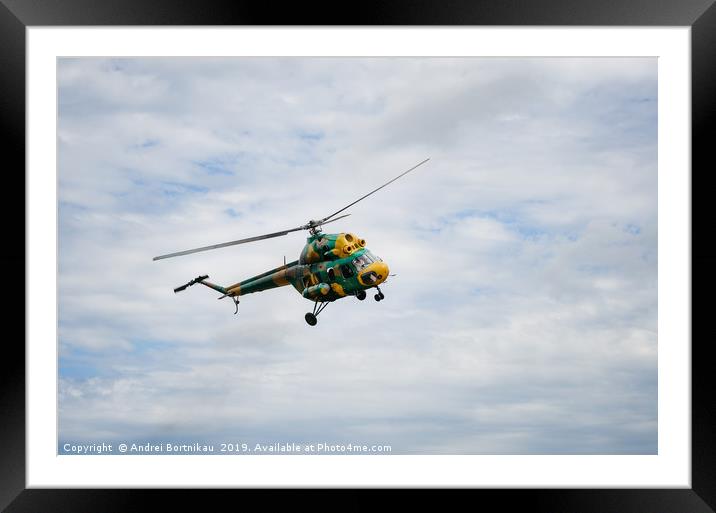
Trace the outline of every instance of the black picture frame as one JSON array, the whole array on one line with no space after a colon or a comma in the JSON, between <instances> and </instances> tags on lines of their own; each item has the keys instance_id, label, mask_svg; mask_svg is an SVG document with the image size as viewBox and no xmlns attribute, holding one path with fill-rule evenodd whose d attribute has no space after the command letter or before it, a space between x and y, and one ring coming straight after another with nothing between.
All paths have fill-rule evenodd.
<instances>
[{"instance_id":1,"label":"black picture frame","mask_svg":"<svg viewBox=\"0 0 716 513\"><path fill-rule=\"evenodd\" d=\"M710 234L713 212L706 209L704 196L712 190L710 176L715 168L711 154L716 124L716 7L713 0L634 0L627 2L620 0L565 0L497 1L455 0L430 3L426 0L366 2L337 9L335 4L281 4L280 9L268 3L185 0L179 3L172 0L99 2L91 0L0 0L0 124L3 133L0 142L4 158L5 193L0 204L5 249L0 256L7 285L19 281L20 269L25 269L25 225L15 221L25 209L25 112L25 28L30 26L143 25L450 25L690 26L692 47L692 248L692 453L691 489L539 489L461 490L449 497L500 503L500 509L527 508L534 511L565 512L713 512L716 507L716 401L712 392L716 387L708 352L715 329L706 323L710 292L716 289L716 254L696 233ZM25 316L25 303L15 287L5 287L3 350L0 386L0 510L11 512L147 511L157 509L151 503L161 500L162 510L203 510L217 498L228 499L231 510L242 506L264 490L137 490L25 489L25 326L18 321ZM334 504L344 510L375 509L383 499L381 490L347 490L339 499L333 491L320 491L321 504ZM271 509L284 500L304 501L317 490L271 490ZM412 497L429 506L423 490L413 490ZM430 497L443 505L444 493Z\"/></svg>"}]
</instances>

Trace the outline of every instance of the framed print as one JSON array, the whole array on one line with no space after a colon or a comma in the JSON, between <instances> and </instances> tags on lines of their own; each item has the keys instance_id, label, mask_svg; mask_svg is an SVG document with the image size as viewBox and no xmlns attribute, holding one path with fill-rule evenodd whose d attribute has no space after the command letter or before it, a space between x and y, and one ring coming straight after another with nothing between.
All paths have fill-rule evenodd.
<instances>
[{"instance_id":1,"label":"framed print","mask_svg":"<svg viewBox=\"0 0 716 513\"><path fill-rule=\"evenodd\" d=\"M190 495L186 488L221 488L224 494L246 494L249 488L352 488L356 502L371 501L370 488L459 488L515 506L528 504L542 511L712 511L715 504L712 397L705 338L693 335L692 290L711 290L710 252L692 241L692 226L710 215L695 210L693 178L707 176L714 84L712 72L716 10L709 1L656 9L647 4L566 7L558 1L515 11L480 3L414 10L395 3L360 10L355 19L287 20L254 10L238 16L230 7L177 9L165 4L98 6L69 1L47 5L5 1L2 10L5 149L26 172L3 205L7 220L23 208L26 224L9 223L7 270L25 267L25 346L12 345L3 397L3 506L9 511L127 510L154 497L195 509L213 490ZM21 301L9 301L8 322L18 316ZM702 267L706 278L692 279L692 269Z\"/></svg>"}]
</instances>

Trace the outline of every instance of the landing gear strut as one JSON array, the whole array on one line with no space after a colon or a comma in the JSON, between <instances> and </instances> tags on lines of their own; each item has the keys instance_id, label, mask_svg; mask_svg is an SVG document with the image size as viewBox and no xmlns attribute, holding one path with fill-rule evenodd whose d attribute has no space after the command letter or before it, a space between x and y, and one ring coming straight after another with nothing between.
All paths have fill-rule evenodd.
<instances>
[{"instance_id":1,"label":"landing gear strut","mask_svg":"<svg viewBox=\"0 0 716 513\"><path fill-rule=\"evenodd\" d=\"M379 291L377 292L379 293L375 294L374 299L378 302L384 299L385 297L384 295L378 286L376 286L376 289Z\"/></svg>"},{"instance_id":2,"label":"landing gear strut","mask_svg":"<svg viewBox=\"0 0 716 513\"><path fill-rule=\"evenodd\" d=\"M306 322L311 326L315 326L317 323L317 316L328 306L329 302L322 302L319 307L319 303L317 300L314 304L313 312L306 313L305 318Z\"/></svg>"}]
</instances>

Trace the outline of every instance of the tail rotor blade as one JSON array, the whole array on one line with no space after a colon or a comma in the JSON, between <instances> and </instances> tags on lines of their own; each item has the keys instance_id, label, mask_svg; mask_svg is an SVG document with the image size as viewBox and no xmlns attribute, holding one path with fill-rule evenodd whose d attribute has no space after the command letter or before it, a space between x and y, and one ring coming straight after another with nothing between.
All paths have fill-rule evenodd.
<instances>
[{"instance_id":1,"label":"tail rotor blade","mask_svg":"<svg viewBox=\"0 0 716 513\"><path fill-rule=\"evenodd\" d=\"M174 289L174 293L178 293L195 284L196 283L200 283L204 281L202 280L208 279L209 275L202 275L190 281L189 282Z\"/></svg>"}]
</instances>

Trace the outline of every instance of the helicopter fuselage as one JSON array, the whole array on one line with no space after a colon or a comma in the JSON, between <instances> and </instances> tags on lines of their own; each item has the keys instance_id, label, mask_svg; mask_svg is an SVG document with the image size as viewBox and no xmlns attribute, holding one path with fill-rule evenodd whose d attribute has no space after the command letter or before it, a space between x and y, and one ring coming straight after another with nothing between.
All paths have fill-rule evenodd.
<instances>
[{"instance_id":1,"label":"helicopter fuselage","mask_svg":"<svg viewBox=\"0 0 716 513\"><path fill-rule=\"evenodd\" d=\"M300 255L299 259L261 274L227 287L212 286L230 297L235 297L287 285L292 285L305 298L314 302L330 302L348 296L360 296L365 290L376 287L387 279L389 271L388 265L366 248L364 240L351 233L325 234L319 232L309 237ZM203 282L209 287L213 284Z\"/></svg>"}]
</instances>

